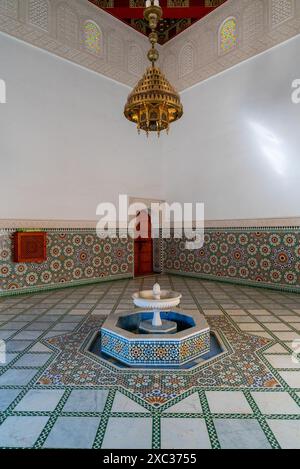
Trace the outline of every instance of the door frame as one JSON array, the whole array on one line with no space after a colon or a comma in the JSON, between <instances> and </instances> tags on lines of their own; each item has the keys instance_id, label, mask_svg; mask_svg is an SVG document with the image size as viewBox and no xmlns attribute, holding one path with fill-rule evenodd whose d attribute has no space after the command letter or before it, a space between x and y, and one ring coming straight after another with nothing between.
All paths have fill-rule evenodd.
<instances>
[{"instance_id":1,"label":"door frame","mask_svg":"<svg viewBox=\"0 0 300 469\"><path fill-rule=\"evenodd\" d=\"M153 274L158 273L163 273L164 268L163 255L163 244L161 224L161 219L160 222L159 237L157 241L159 254L156 257L155 253L155 239L153 239L153 251L152 255L153 261ZM128 201L129 205L136 203L143 203L146 207L152 220L151 207L151 203L164 203L165 200L151 198L143 198L139 197L129 196ZM134 268L133 270L133 277L137 278L139 277L135 277ZM133 250L133 254L135 257L134 248ZM131 219L134 217L132 215Z\"/></svg>"},{"instance_id":2,"label":"door frame","mask_svg":"<svg viewBox=\"0 0 300 469\"><path fill-rule=\"evenodd\" d=\"M142 240L141 238L139 239L134 239L134 276L137 277L150 276L154 274L154 269L153 271L154 265L154 248L153 237L151 236L152 230L152 224L151 213L149 213L149 209L145 209L147 210L143 210L137 214L141 214L141 212L145 212L145 217L146 215L149 223L150 220L150 237L149 234L149 225L148 228L148 235L147 239ZM136 272L136 264L135 266L136 255L137 249L139 249L146 244L143 243L150 244L151 249L150 250L150 259L151 271L148 272L143 274L139 273ZM140 258L136 260L140 260Z\"/></svg>"}]
</instances>

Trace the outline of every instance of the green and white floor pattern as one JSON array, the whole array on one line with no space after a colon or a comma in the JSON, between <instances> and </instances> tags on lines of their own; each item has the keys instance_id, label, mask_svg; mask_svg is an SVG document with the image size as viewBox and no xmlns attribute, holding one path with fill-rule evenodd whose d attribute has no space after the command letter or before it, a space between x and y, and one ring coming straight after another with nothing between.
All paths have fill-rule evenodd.
<instances>
[{"instance_id":1,"label":"green and white floor pattern","mask_svg":"<svg viewBox=\"0 0 300 469\"><path fill-rule=\"evenodd\" d=\"M244 350L230 352L209 365L199 365L199 370L161 371L126 370L114 372L82 354L82 361L74 364L71 345L98 326L108 314L132 310L132 292L142 288L151 288L155 279L150 277L144 279L124 280L26 295L19 295L0 299L0 337L6 344L6 363L0 363L0 448L93 448L118 449L251 448L300 448L300 295L174 276L159 276L159 282L163 288L172 288L183 293L181 308L186 311L198 309L221 335L224 326L224 340L229 349L236 347L238 338L244 348L249 341L248 353L253 353L253 360L245 361ZM134 392L139 386L150 386L151 379L157 388L157 394ZM64 359L60 361L60 350L54 346L60 337L65 346ZM174 390L173 394L160 393L160 382ZM81 368L82 363L93 370L93 380L87 370ZM243 376L239 383L238 372Z\"/></svg>"}]
</instances>

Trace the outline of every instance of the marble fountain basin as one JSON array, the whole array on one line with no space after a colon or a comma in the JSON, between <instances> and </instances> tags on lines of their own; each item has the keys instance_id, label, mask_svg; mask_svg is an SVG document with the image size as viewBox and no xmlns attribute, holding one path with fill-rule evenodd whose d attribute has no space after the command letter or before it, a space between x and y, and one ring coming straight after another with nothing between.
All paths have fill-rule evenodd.
<instances>
[{"instance_id":1,"label":"marble fountain basin","mask_svg":"<svg viewBox=\"0 0 300 469\"><path fill-rule=\"evenodd\" d=\"M168 366L181 366L196 358L209 352L210 348L210 328L204 317L198 311L186 313L179 310L173 310L169 311L160 311L162 321L172 321L177 323L177 331L172 333L156 334L142 333L139 326L143 321L150 321L153 315L153 311L140 311L129 313L114 314L108 317L101 328L101 352L129 366L157 367Z\"/></svg>"},{"instance_id":2,"label":"marble fountain basin","mask_svg":"<svg viewBox=\"0 0 300 469\"><path fill-rule=\"evenodd\" d=\"M132 297L135 306L140 308L156 310L163 309L168 309L176 307L180 302L182 296L179 292L168 290L158 290L158 296L156 299L153 290L144 290L134 293Z\"/></svg>"}]
</instances>

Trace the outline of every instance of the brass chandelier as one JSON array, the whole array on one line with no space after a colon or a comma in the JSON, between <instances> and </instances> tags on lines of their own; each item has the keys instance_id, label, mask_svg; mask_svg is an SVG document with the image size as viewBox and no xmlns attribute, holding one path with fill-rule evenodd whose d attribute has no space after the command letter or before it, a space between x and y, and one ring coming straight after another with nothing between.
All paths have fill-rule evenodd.
<instances>
[{"instance_id":1,"label":"brass chandelier","mask_svg":"<svg viewBox=\"0 0 300 469\"><path fill-rule=\"evenodd\" d=\"M151 31L149 35L149 39L151 46L147 56L152 65L148 67L144 75L132 91L128 97L124 112L126 118L137 125L138 132L143 129L148 136L149 132L157 132L158 137L163 130L169 131L169 125L180 118L183 113L183 109L179 95L171 85L160 70L155 64L159 57L159 53L155 47L158 40L158 35L156 31L158 23L162 18L163 13L158 0L147 0L144 12L144 17L149 24Z\"/></svg>"}]
</instances>

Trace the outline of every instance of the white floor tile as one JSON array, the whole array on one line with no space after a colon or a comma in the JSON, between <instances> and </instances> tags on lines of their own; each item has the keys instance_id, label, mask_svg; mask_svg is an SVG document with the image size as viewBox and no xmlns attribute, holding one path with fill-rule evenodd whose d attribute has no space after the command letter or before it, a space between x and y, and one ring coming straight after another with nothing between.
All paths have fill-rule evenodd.
<instances>
[{"instance_id":1,"label":"white floor tile","mask_svg":"<svg viewBox=\"0 0 300 469\"><path fill-rule=\"evenodd\" d=\"M152 446L152 418L129 418L111 417L108 422L106 431L102 447L102 449L150 449Z\"/></svg>"},{"instance_id":2,"label":"white floor tile","mask_svg":"<svg viewBox=\"0 0 300 469\"><path fill-rule=\"evenodd\" d=\"M282 449L300 449L300 420L267 420L267 422L275 436L280 445Z\"/></svg>"},{"instance_id":3,"label":"white floor tile","mask_svg":"<svg viewBox=\"0 0 300 469\"><path fill-rule=\"evenodd\" d=\"M266 415L271 414L291 414L300 415L300 408L287 392L251 392L252 396L257 404L261 412Z\"/></svg>"},{"instance_id":4,"label":"white floor tile","mask_svg":"<svg viewBox=\"0 0 300 469\"><path fill-rule=\"evenodd\" d=\"M196 418L162 418L161 423L161 449L209 449L211 446L206 425L204 419Z\"/></svg>"},{"instance_id":5,"label":"white floor tile","mask_svg":"<svg viewBox=\"0 0 300 469\"><path fill-rule=\"evenodd\" d=\"M236 413L247 414L251 414L252 412L251 408L246 399L243 393L239 391L207 391L206 394L211 413L224 413L228 414L231 413L238 414Z\"/></svg>"}]
</instances>

